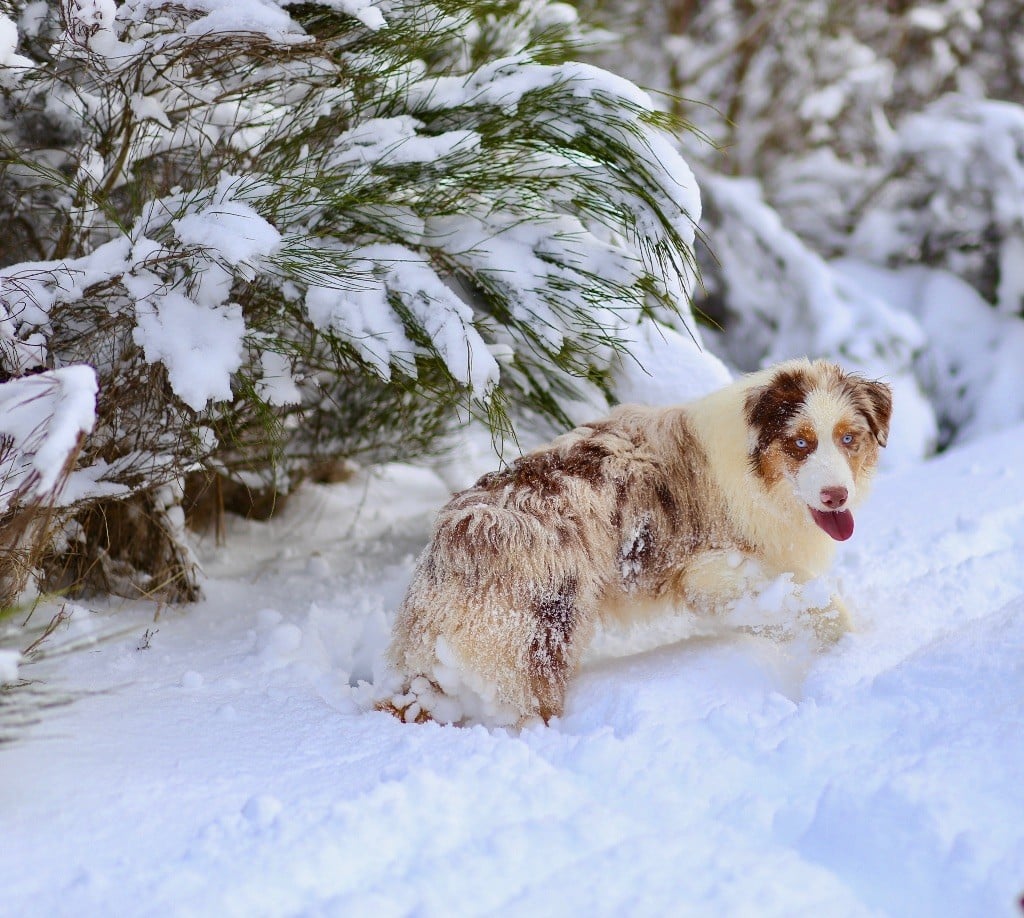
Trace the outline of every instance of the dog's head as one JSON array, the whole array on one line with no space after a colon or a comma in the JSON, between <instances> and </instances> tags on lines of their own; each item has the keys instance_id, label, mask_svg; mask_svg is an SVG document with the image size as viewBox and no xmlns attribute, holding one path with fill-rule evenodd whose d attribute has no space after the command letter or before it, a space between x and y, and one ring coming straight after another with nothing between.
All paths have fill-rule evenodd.
<instances>
[{"instance_id":1,"label":"dog's head","mask_svg":"<svg viewBox=\"0 0 1024 918\"><path fill-rule=\"evenodd\" d=\"M771 489L789 482L797 499L806 506L811 519L834 540L846 540L854 533L851 509L857 505L877 465L879 449L887 443L893 396L887 385L842 372L838 366L823 361L783 364L766 383L750 389L744 405L750 432L750 457L752 471Z\"/></svg>"}]
</instances>

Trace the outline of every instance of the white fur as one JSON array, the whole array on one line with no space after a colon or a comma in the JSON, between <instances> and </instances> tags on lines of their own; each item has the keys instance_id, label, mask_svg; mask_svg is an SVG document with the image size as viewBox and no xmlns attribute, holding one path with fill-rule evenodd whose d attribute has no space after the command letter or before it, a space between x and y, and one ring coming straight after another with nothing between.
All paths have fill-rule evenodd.
<instances>
[{"instance_id":1,"label":"white fur","mask_svg":"<svg viewBox=\"0 0 1024 918\"><path fill-rule=\"evenodd\" d=\"M824 488L844 487L848 492L847 505L856 504L856 484L849 464L839 448L831 438L819 439L817 449L804 463L795 477L795 488L801 499L809 506L823 511L831 509L821 501L821 494ZM817 429L828 429L836 417L841 417L844 407L832 393L816 391L807 400L807 416Z\"/></svg>"}]
</instances>

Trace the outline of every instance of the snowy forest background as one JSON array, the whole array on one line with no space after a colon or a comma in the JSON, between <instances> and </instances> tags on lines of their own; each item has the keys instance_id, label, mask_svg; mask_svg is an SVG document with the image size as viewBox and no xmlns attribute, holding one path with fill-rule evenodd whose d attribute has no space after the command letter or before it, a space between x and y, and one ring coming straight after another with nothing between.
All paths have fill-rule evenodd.
<instances>
[{"instance_id":1,"label":"snowy forest background","mask_svg":"<svg viewBox=\"0 0 1024 918\"><path fill-rule=\"evenodd\" d=\"M898 467L1024 418L1024 8L1011 0L864 3L799 0L508 2L133 0L0 1L0 605L22 609L39 591L98 592L171 601L196 599L201 588L185 529L217 527L225 511L266 516L303 481L340 479L359 465L442 455L466 420L490 424L499 450L586 418L617 399L673 396L646 389L632 361L693 360L693 341L735 373L797 355L829 357L895 386L897 411L886 462Z\"/></svg>"}]
</instances>

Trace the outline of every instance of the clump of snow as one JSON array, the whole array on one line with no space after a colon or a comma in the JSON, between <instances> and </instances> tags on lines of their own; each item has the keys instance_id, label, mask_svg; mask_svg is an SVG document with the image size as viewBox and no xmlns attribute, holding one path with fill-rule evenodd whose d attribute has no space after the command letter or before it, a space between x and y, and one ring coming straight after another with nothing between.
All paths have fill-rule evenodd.
<instances>
[{"instance_id":1,"label":"clump of snow","mask_svg":"<svg viewBox=\"0 0 1024 918\"><path fill-rule=\"evenodd\" d=\"M178 0L175 5L195 15L194 20L187 25L186 35L193 36L240 33L260 34L277 43L284 44L300 44L311 40L281 6L272 0ZM120 12L120 17L124 22L132 21L145 22L148 17L157 16L165 0L128 0Z\"/></svg>"},{"instance_id":2,"label":"clump of snow","mask_svg":"<svg viewBox=\"0 0 1024 918\"><path fill-rule=\"evenodd\" d=\"M16 25L6 14L0 13L0 87L12 88L20 78L24 70L34 67L36 63L29 58L15 53L18 42L18 30Z\"/></svg>"},{"instance_id":3,"label":"clump of snow","mask_svg":"<svg viewBox=\"0 0 1024 918\"><path fill-rule=\"evenodd\" d=\"M232 304L216 307L201 306L176 290L141 302L136 305L136 326L133 337L151 363L161 362L165 365L171 386L177 396L195 411L202 411L210 400L225 400L231 398L231 376L241 365L243 357L242 341L245 331L245 324L240 305Z\"/></svg>"},{"instance_id":4,"label":"clump of snow","mask_svg":"<svg viewBox=\"0 0 1024 918\"><path fill-rule=\"evenodd\" d=\"M343 289L310 285L305 293L305 307L314 325L322 329L331 328L345 336L352 344L362 358L384 379L390 379L392 361L411 368L415 347L406 334L403 325L388 303L386 287L372 280L372 265L360 272L361 265L357 261L354 266L356 278ZM371 278L360 284L360 273L369 273Z\"/></svg>"},{"instance_id":5,"label":"clump of snow","mask_svg":"<svg viewBox=\"0 0 1024 918\"><path fill-rule=\"evenodd\" d=\"M796 582L792 574L786 573L770 579L747 576L753 586L731 606L724 615L724 619L730 626L778 638L790 638L814 631L824 637L841 634L844 627L841 610L832 603L837 590L828 577L822 577L803 583Z\"/></svg>"},{"instance_id":6,"label":"clump of snow","mask_svg":"<svg viewBox=\"0 0 1024 918\"><path fill-rule=\"evenodd\" d=\"M386 5L375 3L371 0L317 0L318 5L326 6L353 17L357 19L370 29L377 30L386 27L387 23L384 13L380 7Z\"/></svg>"},{"instance_id":7,"label":"clump of snow","mask_svg":"<svg viewBox=\"0 0 1024 918\"><path fill-rule=\"evenodd\" d=\"M697 399L732 382L732 376L722 361L706 348L695 324L688 334L653 322L645 322L637 326L629 343L630 356L621 360L615 372L614 392L620 402L656 405L672 405Z\"/></svg>"},{"instance_id":8,"label":"clump of snow","mask_svg":"<svg viewBox=\"0 0 1024 918\"><path fill-rule=\"evenodd\" d=\"M24 4L19 21L19 26L21 33L31 38L37 37L48 14L48 5L47 0L32 0Z\"/></svg>"},{"instance_id":9,"label":"clump of snow","mask_svg":"<svg viewBox=\"0 0 1024 918\"><path fill-rule=\"evenodd\" d=\"M343 170L372 167L378 169L399 165L419 163L436 163L444 158L472 154L480 144L481 138L477 132L468 130L453 130L434 135L420 132L424 125L420 120L409 115L400 115L386 118L370 118L339 134L334 141L335 148L327 162L328 167Z\"/></svg>"},{"instance_id":10,"label":"clump of snow","mask_svg":"<svg viewBox=\"0 0 1024 918\"><path fill-rule=\"evenodd\" d=\"M111 59L126 56L129 48L120 41L116 22L117 10L114 0L73 0L62 5L65 15L66 30L60 51L67 56L84 56L90 53Z\"/></svg>"},{"instance_id":11,"label":"clump of snow","mask_svg":"<svg viewBox=\"0 0 1024 918\"><path fill-rule=\"evenodd\" d=\"M19 665L21 658L20 652L13 650L0 649L0 686L13 683L18 679Z\"/></svg>"},{"instance_id":12,"label":"clump of snow","mask_svg":"<svg viewBox=\"0 0 1024 918\"><path fill-rule=\"evenodd\" d=\"M262 374L256 384L256 390L259 397L269 405L287 405L300 403L303 397L292 374L290 362L287 356L270 350L262 350L260 357Z\"/></svg>"},{"instance_id":13,"label":"clump of snow","mask_svg":"<svg viewBox=\"0 0 1024 918\"><path fill-rule=\"evenodd\" d=\"M159 100L151 96L146 96L136 93L130 97L130 106L133 114L140 119L152 118L163 127L169 130L173 127L162 105Z\"/></svg>"},{"instance_id":14,"label":"clump of snow","mask_svg":"<svg viewBox=\"0 0 1024 918\"><path fill-rule=\"evenodd\" d=\"M500 378L497 360L474 325L473 311L441 278L425 256L404 246L378 244L356 248L348 254L349 268L342 287L309 286L304 302L311 319L319 328L331 328L344 334L383 378L388 379L394 364L410 375L416 375L415 356L419 349L409 338L402 321L392 305L392 298L397 299L423 329L453 377L480 398L486 394Z\"/></svg>"},{"instance_id":15,"label":"clump of snow","mask_svg":"<svg viewBox=\"0 0 1024 918\"><path fill-rule=\"evenodd\" d=\"M281 234L255 211L252 206L243 202L224 199L215 202L199 211L192 213L173 221L174 232L183 243L200 246L214 250L228 265L255 264L275 250L281 241Z\"/></svg>"},{"instance_id":16,"label":"clump of snow","mask_svg":"<svg viewBox=\"0 0 1024 918\"><path fill-rule=\"evenodd\" d=\"M6 509L14 500L53 499L71 458L78 449L81 437L93 430L97 389L95 372L88 366L74 366L9 380L0 387L0 509Z\"/></svg>"}]
</instances>

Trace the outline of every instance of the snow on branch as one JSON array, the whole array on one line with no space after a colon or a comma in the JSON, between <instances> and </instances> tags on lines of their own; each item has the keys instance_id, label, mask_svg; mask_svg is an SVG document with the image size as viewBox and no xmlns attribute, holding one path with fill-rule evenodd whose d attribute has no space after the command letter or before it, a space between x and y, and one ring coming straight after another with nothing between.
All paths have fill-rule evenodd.
<instances>
[{"instance_id":1,"label":"snow on branch","mask_svg":"<svg viewBox=\"0 0 1024 918\"><path fill-rule=\"evenodd\" d=\"M91 432L94 424L97 383L94 371L87 366L73 366L10 380L0 385L0 512L5 512L14 505L59 499L58 491L84 436Z\"/></svg>"},{"instance_id":2,"label":"snow on branch","mask_svg":"<svg viewBox=\"0 0 1024 918\"><path fill-rule=\"evenodd\" d=\"M23 55L16 53L18 41L18 32L16 24L5 14L0 13L0 88L9 88L14 86L21 78L25 71L36 66L35 61Z\"/></svg>"}]
</instances>

